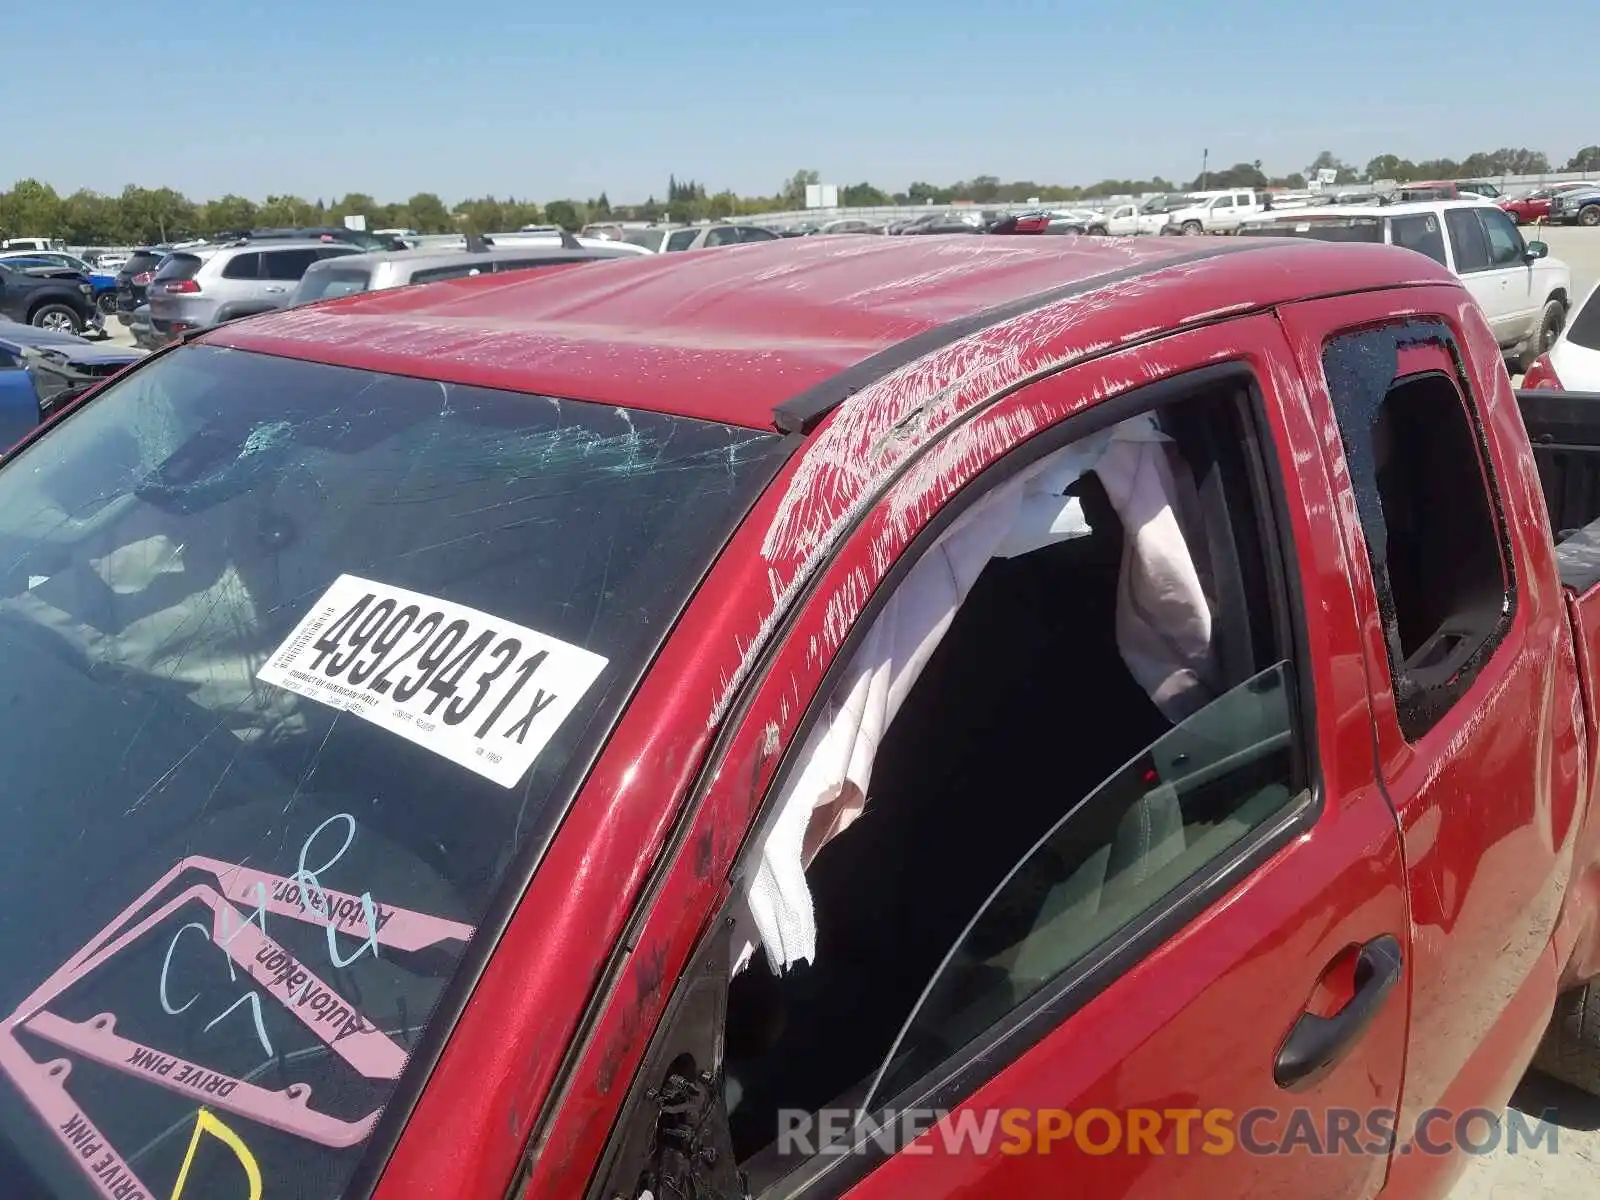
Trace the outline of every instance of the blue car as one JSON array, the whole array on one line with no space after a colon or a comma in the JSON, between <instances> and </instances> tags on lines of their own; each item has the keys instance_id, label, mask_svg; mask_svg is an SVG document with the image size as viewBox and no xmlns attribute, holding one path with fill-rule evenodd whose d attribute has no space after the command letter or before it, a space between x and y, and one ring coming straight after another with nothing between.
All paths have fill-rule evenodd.
<instances>
[{"instance_id":1,"label":"blue car","mask_svg":"<svg viewBox=\"0 0 1600 1200\"><path fill-rule=\"evenodd\" d=\"M99 271L78 256L56 251L0 252L0 260L21 269L32 267L63 268L78 271L87 277L93 289L93 297L97 308L103 315L109 315L116 310L116 271Z\"/></svg>"},{"instance_id":2,"label":"blue car","mask_svg":"<svg viewBox=\"0 0 1600 1200\"><path fill-rule=\"evenodd\" d=\"M75 392L143 357L148 351L133 348L102 346L70 334L0 319L0 452L16 443Z\"/></svg>"}]
</instances>

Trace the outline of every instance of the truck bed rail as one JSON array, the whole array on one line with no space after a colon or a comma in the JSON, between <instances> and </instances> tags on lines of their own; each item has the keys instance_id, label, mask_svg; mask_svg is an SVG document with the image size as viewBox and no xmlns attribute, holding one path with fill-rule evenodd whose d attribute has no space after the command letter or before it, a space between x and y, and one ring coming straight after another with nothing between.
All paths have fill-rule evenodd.
<instances>
[{"instance_id":1,"label":"truck bed rail","mask_svg":"<svg viewBox=\"0 0 1600 1200\"><path fill-rule=\"evenodd\" d=\"M1563 584L1581 595L1600 582L1600 393L1518 389L1516 394L1540 479L1553 532Z\"/></svg>"}]
</instances>

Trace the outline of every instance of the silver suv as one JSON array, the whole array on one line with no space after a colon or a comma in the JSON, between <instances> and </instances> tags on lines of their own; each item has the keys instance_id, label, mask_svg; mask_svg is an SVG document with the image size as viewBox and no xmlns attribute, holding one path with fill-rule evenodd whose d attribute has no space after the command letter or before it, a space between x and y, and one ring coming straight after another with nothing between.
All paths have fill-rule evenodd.
<instances>
[{"instance_id":1,"label":"silver suv","mask_svg":"<svg viewBox=\"0 0 1600 1200\"><path fill-rule=\"evenodd\" d=\"M196 246L168 253L155 273L148 291L153 337L160 343L189 332L286 306L307 268L320 260L362 253L360 246L322 240L248 239L219 246Z\"/></svg>"},{"instance_id":2,"label":"silver suv","mask_svg":"<svg viewBox=\"0 0 1600 1200\"><path fill-rule=\"evenodd\" d=\"M375 252L312 264L299 283L291 301L294 305L364 292L484 274L566 265L612 258L645 256L636 247L598 242L587 247L573 239L571 248L560 242L472 250Z\"/></svg>"}]
</instances>

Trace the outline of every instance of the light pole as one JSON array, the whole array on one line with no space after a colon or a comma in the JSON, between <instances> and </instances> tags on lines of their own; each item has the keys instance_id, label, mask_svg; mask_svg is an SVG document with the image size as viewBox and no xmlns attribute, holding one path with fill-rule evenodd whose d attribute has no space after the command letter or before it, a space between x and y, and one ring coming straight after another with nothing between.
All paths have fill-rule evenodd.
<instances>
[{"instance_id":1,"label":"light pole","mask_svg":"<svg viewBox=\"0 0 1600 1200\"><path fill-rule=\"evenodd\" d=\"M1208 181L1208 161L1209 151L1206 147L1203 151L1201 181L1200 191L1205 191Z\"/></svg>"}]
</instances>

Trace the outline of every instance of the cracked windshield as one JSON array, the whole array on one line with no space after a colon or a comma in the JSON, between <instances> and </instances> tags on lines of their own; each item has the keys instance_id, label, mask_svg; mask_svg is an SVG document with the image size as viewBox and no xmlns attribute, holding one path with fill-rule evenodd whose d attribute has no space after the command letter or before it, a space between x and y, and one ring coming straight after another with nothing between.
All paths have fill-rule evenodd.
<instances>
[{"instance_id":1,"label":"cracked windshield","mask_svg":"<svg viewBox=\"0 0 1600 1200\"><path fill-rule=\"evenodd\" d=\"M775 437L713 423L199 347L142 369L0 473L0 742L8 762L0 846L0 1181L4 1197L142 1196L189 1170L194 1196L232 1195L225 1133L249 1123L248 1159L264 1174L303 1179L293 1196L337 1195L510 865L545 819L736 514L770 473ZM44 1121L71 1153L31 1135ZM197 1102L213 1124L196 1134Z\"/></svg>"}]
</instances>

